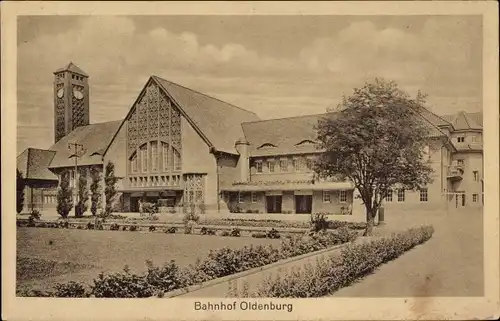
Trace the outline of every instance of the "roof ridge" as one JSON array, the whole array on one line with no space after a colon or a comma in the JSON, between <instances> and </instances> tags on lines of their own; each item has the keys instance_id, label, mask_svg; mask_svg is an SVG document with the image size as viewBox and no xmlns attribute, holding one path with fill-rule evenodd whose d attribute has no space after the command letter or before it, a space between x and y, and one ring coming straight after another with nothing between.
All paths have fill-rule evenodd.
<instances>
[{"instance_id":1,"label":"roof ridge","mask_svg":"<svg viewBox=\"0 0 500 321\"><path fill-rule=\"evenodd\" d=\"M415 108L409 107L414 111L421 117L430 124L443 135L446 136L447 136L438 126L433 123L428 119L420 113L421 112L417 109L419 108ZM423 105L418 106L433 114L431 111L424 107Z\"/></svg>"},{"instance_id":2,"label":"roof ridge","mask_svg":"<svg viewBox=\"0 0 500 321\"><path fill-rule=\"evenodd\" d=\"M334 113L336 112L327 112L323 113L313 114L303 115L293 116L278 118L267 119L259 120L254 121L242 122L242 124L255 123L273 121L280 120L284 120L298 118L304 118L308 117L325 115Z\"/></svg>"},{"instance_id":3,"label":"roof ridge","mask_svg":"<svg viewBox=\"0 0 500 321\"><path fill-rule=\"evenodd\" d=\"M461 111L461 115L463 115L465 121L468 127L471 128L470 124L467 118L468 118L465 112L466 111Z\"/></svg>"},{"instance_id":4,"label":"roof ridge","mask_svg":"<svg viewBox=\"0 0 500 321\"><path fill-rule=\"evenodd\" d=\"M240 107L228 102L201 92L187 87L177 83L171 81L161 77L159 76L153 75L151 76L161 80L180 87L182 88L201 95L218 101L226 104L230 106L241 110L247 112L251 113L257 116L258 115L254 112L244 108Z\"/></svg>"}]
</instances>

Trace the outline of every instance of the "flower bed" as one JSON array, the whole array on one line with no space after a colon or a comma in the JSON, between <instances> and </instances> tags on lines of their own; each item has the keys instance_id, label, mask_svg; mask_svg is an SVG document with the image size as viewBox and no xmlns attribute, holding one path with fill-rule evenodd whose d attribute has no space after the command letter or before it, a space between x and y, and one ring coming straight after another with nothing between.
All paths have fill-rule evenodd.
<instances>
[{"instance_id":1,"label":"flower bed","mask_svg":"<svg viewBox=\"0 0 500 321\"><path fill-rule=\"evenodd\" d=\"M266 246L248 246L234 250L226 247L210 252L204 260L198 260L194 263L184 268L179 268L173 261L161 267L155 267L148 261L148 271L142 275L132 274L127 268L122 272L107 274L102 274L89 286L74 282L61 284L57 284L53 292L37 293L38 296L67 297L86 297L131 298L160 296L164 293L247 270L276 262L280 260L304 254L351 241L356 238L357 233L346 228L331 232L324 232L284 238L280 247ZM30 296L30 293L24 293L24 296Z\"/></svg>"},{"instance_id":2,"label":"flower bed","mask_svg":"<svg viewBox=\"0 0 500 321\"><path fill-rule=\"evenodd\" d=\"M269 278L260 285L257 292L251 295L245 294L245 296L262 297L296 298L315 297L320 297L331 294L341 288L349 285L358 279L372 273L379 266L398 257L407 251L431 238L434 231L433 226L423 226L423 227L411 229L393 236L358 245L350 245L343 249L340 256L332 256L318 260L315 265L309 264L300 269L293 270L289 273L278 274L276 278Z\"/></svg>"},{"instance_id":3,"label":"flower bed","mask_svg":"<svg viewBox=\"0 0 500 321\"><path fill-rule=\"evenodd\" d=\"M222 219L211 219L203 220L200 224L207 225L237 226L244 227L257 227L280 228L307 228L307 229L311 227L311 223L307 221L292 221L270 220L262 219L264 220L254 219L241 219L226 218ZM361 230L366 228L366 222L350 222L335 220L327 222L327 229L337 229L343 227L347 227L351 229Z\"/></svg>"}]
</instances>

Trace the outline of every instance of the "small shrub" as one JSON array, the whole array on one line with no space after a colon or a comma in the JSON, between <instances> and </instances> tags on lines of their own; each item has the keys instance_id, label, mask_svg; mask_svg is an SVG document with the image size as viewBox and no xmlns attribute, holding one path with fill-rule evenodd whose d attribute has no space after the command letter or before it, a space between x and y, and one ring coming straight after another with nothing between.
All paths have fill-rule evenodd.
<instances>
[{"instance_id":1,"label":"small shrub","mask_svg":"<svg viewBox=\"0 0 500 321\"><path fill-rule=\"evenodd\" d=\"M131 232L137 231L138 227L136 225L132 225L129 227L129 231L133 231Z\"/></svg>"},{"instance_id":2,"label":"small shrub","mask_svg":"<svg viewBox=\"0 0 500 321\"><path fill-rule=\"evenodd\" d=\"M206 214L206 207L204 202L201 202L198 207L199 207L200 214Z\"/></svg>"},{"instance_id":3,"label":"small shrub","mask_svg":"<svg viewBox=\"0 0 500 321\"><path fill-rule=\"evenodd\" d=\"M122 229L122 231L127 231L127 226L123 226Z\"/></svg>"},{"instance_id":4,"label":"small shrub","mask_svg":"<svg viewBox=\"0 0 500 321\"><path fill-rule=\"evenodd\" d=\"M141 276L129 273L128 269L124 269L124 272L121 272L105 275L101 273L98 278L94 280L94 284L90 294L98 298L143 298L150 297L155 295L155 289L147 280L147 276Z\"/></svg>"},{"instance_id":5,"label":"small shrub","mask_svg":"<svg viewBox=\"0 0 500 321\"><path fill-rule=\"evenodd\" d=\"M95 227L95 226L92 222L88 222L86 227L88 230L96 228Z\"/></svg>"},{"instance_id":6,"label":"small shrub","mask_svg":"<svg viewBox=\"0 0 500 321\"><path fill-rule=\"evenodd\" d=\"M155 226L149 226L149 232L153 232L157 229L156 228Z\"/></svg>"},{"instance_id":7,"label":"small shrub","mask_svg":"<svg viewBox=\"0 0 500 321\"><path fill-rule=\"evenodd\" d=\"M55 287L54 296L58 297L73 298L80 298L85 297L87 296L86 291L84 284L71 281L67 283L59 283L55 285Z\"/></svg>"},{"instance_id":8,"label":"small shrub","mask_svg":"<svg viewBox=\"0 0 500 321\"><path fill-rule=\"evenodd\" d=\"M311 214L311 229L315 232L317 232L328 229L329 226L329 222L327 218L326 214L322 213Z\"/></svg>"},{"instance_id":9,"label":"small shrub","mask_svg":"<svg viewBox=\"0 0 500 321\"><path fill-rule=\"evenodd\" d=\"M216 235L216 230L214 229L208 229L207 231L207 235Z\"/></svg>"},{"instance_id":10,"label":"small shrub","mask_svg":"<svg viewBox=\"0 0 500 321\"><path fill-rule=\"evenodd\" d=\"M69 222L66 220L62 221L59 221L57 225L58 225L59 228L69 228Z\"/></svg>"},{"instance_id":11,"label":"small shrub","mask_svg":"<svg viewBox=\"0 0 500 321\"><path fill-rule=\"evenodd\" d=\"M250 214L254 212L250 209L248 209L247 208L246 213L250 213Z\"/></svg>"},{"instance_id":12,"label":"small shrub","mask_svg":"<svg viewBox=\"0 0 500 321\"><path fill-rule=\"evenodd\" d=\"M266 233L267 238L274 239L278 239L280 238L280 234L276 229L272 228L271 230Z\"/></svg>"},{"instance_id":13,"label":"small shrub","mask_svg":"<svg viewBox=\"0 0 500 321\"><path fill-rule=\"evenodd\" d=\"M35 220L40 220L42 215L38 209L33 209L31 213L30 214L30 219L31 217Z\"/></svg>"},{"instance_id":14,"label":"small shrub","mask_svg":"<svg viewBox=\"0 0 500 321\"><path fill-rule=\"evenodd\" d=\"M240 237L241 235L241 230L238 228L233 228L230 233L230 236L235 237Z\"/></svg>"},{"instance_id":15,"label":"small shrub","mask_svg":"<svg viewBox=\"0 0 500 321\"><path fill-rule=\"evenodd\" d=\"M119 231L120 227L117 223L112 223L114 224L111 224L109 229L112 231Z\"/></svg>"},{"instance_id":16,"label":"small shrub","mask_svg":"<svg viewBox=\"0 0 500 321\"><path fill-rule=\"evenodd\" d=\"M252 212L258 214L259 212L259 210L255 210Z\"/></svg>"},{"instance_id":17,"label":"small shrub","mask_svg":"<svg viewBox=\"0 0 500 321\"><path fill-rule=\"evenodd\" d=\"M82 228L83 230L83 226L79 225L77 225L77 229L81 230Z\"/></svg>"},{"instance_id":18,"label":"small shrub","mask_svg":"<svg viewBox=\"0 0 500 321\"><path fill-rule=\"evenodd\" d=\"M253 233L252 236L254 238L266 238L267 236L267 234L262 232L256 232L258 233Z\"/></svg>"},{"instance_id":19,"label":"small shrub","mask_svg":"<svg viewBox=\"0 0 500 321\"><path fill-rule=\"evenodd\" d=\"M230 232L226 230L225 230L221 232L220 236L225 236L223 237L227 236L230 236Z\"/></svg>"},{"instance_id":20,"label":"small shrub","mask_svg":"<svg viewBox=\"0 0 500 321\"><path fill-rule=\"evenodd\" d=\"M165 230L164 232L166 233L170 233L172 234L176 233L177 229L176 227L170 227L166 229Z\"/></svg>"}]
</instances>

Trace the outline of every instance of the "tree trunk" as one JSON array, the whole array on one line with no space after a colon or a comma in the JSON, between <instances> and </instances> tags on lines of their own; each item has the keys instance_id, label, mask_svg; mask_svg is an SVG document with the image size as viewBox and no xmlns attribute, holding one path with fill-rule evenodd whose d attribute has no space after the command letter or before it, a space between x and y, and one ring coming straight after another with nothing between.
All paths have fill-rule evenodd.
<instances>
[{"instance_id":1,"label":"tree trunk","mask_svg":"<svg viewBox=\"0 0 500 321\"><path fill-rule=\"evenodd\" d=\"M367 222L367 226L364 233L363 232L363 236L371 236L373 231L374 221L375 216L373 214L371 210L367 210L366 216Z\"/></svg>"}]
</instances>

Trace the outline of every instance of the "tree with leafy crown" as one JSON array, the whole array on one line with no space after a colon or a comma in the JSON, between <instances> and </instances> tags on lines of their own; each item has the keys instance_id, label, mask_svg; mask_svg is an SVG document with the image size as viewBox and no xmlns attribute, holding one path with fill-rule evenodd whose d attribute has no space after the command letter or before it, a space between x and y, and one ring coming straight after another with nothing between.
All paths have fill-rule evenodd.
<instances>
[{"instance_id":1,"label":"tree with leafy crown","mask_svg":"<svg viewBox=\"0 0 500 321\"><path fill-rule=\"evenodd\" d=\"M109 161L106 166L105 171L105 178L104 176L105 184L105 216L108 217L112 213L113 209L113 204L117 193L116 188L116 183L118 182L118 178L115 175L115 167L113 162Z\"/></svg>"},{"instance_id":2,"label":"tree with leafy crown","mask_svg":"<svg viewBox=\"0 0 500 321\"><path fill-rule=\"evenodd\" d=\"M21 213L24 207L25 191L25 181L22 172L17 169L16 170L16 210L18 214Z\"/></svg>"},{"instance_id":3,"label":"tree with leafy crown","mask_svg":"<svg viewBox=\"0 0 500 321\"><path fill-rule=\"evenodd\" d=\"M362 88L356 88L351 96L343 98L336 112L329 113L318 122L317 128L319 147L325 151L318 159L315 170L321 177L336 180L347 180L353 183L365 207L367 226L364 235L371 235L376 215L389 190L395 187L407 190L416 190L432 182L430 176L433 171L424 158L424 147L429 145L429 129L419 112L425 101L425 95L419 93L414 100L406 93L398 88L394 82L377 79L373 82L365 84Z\"/></svg>"},{"instance_id":4,"label":"tree with leafy crown","mask_svg":"<svg viewBox=\"0 0 500 321\"><path fill-rule=\"evenodd\" d=\"M88 208L88 200L89 194L88 181L87 174L86 170L81 170L80 173L78 183L78 198L79 196L77 207L77 216L81 217Z\"/></svg>"},{"instance_id":5,"label":"tree with leafy crown","mask_svg":"<svg viewBox=\"0 0 500 321\"><path fill-rule=\"evenodd\" d=\"M63 170L60 175L60 182L57 194L57 211L59 215L63 218L67 218L70 212L73 207L73 194L72 189L70 186L70 176L68 170Z\"/></svg>"},{"instance_id":6,"label":"tree with leafy crown","mask_svg":"<svg viewBox=\"0 0 500 321\"><path fill-rule=\"evenodd\" d=\"M91 212L93 216L96 216L98 208L101 206L101 195L102 191L101 186L101 180L102 178L100 169L96 166L92 166L90 170L91 184L90 183L91 203Z\"/></svg>"}]
</instances>

